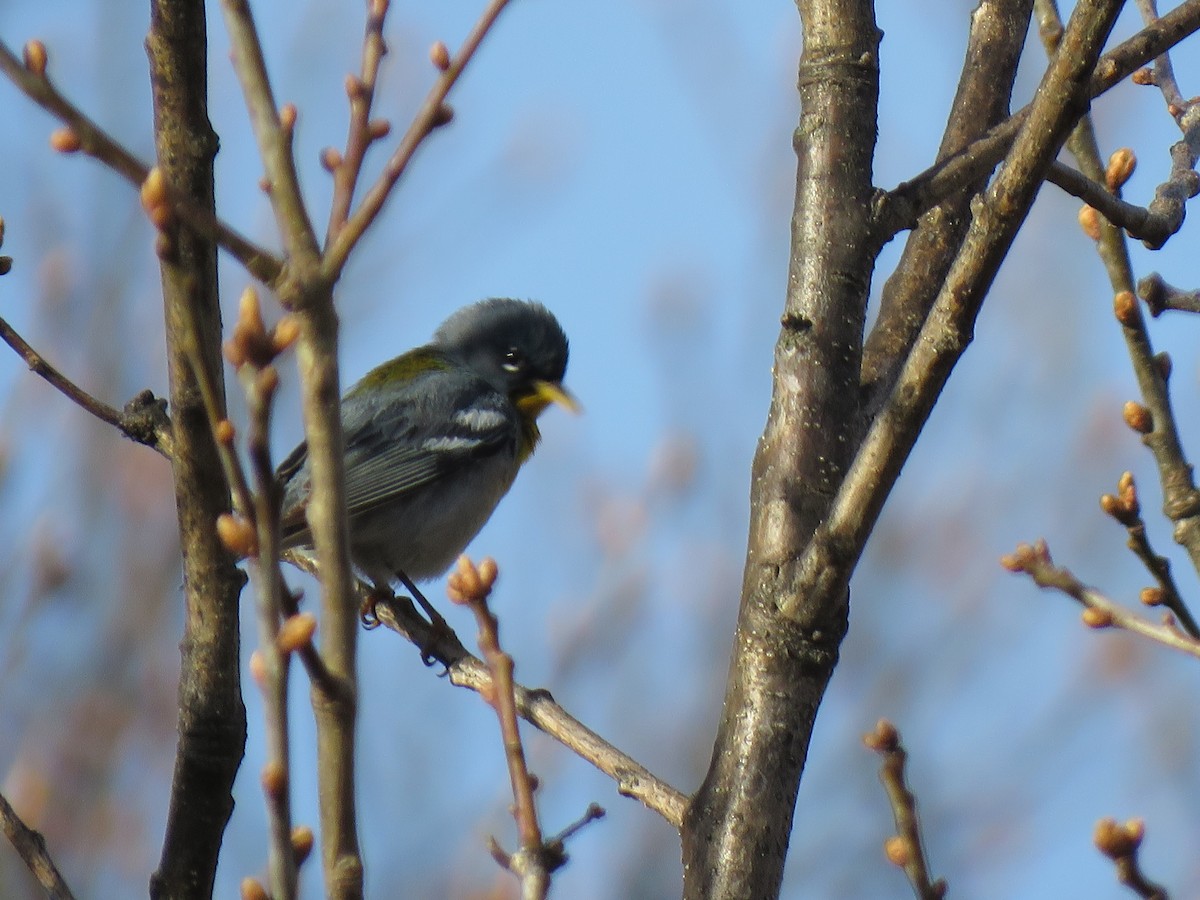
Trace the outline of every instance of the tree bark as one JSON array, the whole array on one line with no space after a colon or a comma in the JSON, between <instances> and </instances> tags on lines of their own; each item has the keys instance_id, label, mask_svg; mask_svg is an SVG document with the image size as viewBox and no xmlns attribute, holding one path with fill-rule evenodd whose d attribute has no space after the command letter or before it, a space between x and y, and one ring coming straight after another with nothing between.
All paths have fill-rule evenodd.
<instances>
[{"instance_id":1,"label":"tree bark","mask_svg":"<svg viewBox=\"0 0 1200 900\"><path fill-rule=\"evenodd\" d=\"M239 679L238 596L246 578L216 537L215 518L230 508L229 494L189 357L187 342L192 322L198 323L197 347L223 396L216 246L187 229L173 229L159 237L175 454L173 464L184 571L185 617L179 690L179 738L168 819L159 870L151 878L151 896L165 898L211 898L222 837L233 807L232 785L244 752L247 726ZM213 161L218 143L207 116L206 25L203 0L151 0L151 29L146 42L152 80L157 158L169 185L197 207L214 211Z\"/></svg>"},{"instance_id":2,"label":"tree bark","mask_svg":"<svg viewBox=\"0 0 1200 900\"><path fill-rule=\"evenodd\" d=\"M792 593L797 558L823 516L845 470L857 427L860 364L867 295L874 258L870 242L871 165L876 133L879 34L870 3L857 0L799 0L806 42L798 74L803 111L794 137L798 163L787 296L775 353L772 403L752 469L750 535L739 619L722 717L708 774L685 814L683 834L685 897L767 898L778 895L799 783L816 714L847 626L848 598L844 590L804 598L804 614L791 622L779 614L778 604Z\"/></svg>"}]
</instances>

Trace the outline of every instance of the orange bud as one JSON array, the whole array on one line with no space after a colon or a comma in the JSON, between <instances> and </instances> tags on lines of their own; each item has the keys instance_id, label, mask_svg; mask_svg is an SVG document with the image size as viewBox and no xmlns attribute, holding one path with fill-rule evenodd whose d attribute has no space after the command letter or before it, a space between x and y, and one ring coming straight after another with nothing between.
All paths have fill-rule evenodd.
<instances>
[{"instance_id":1,"label":"orange bud","mask_svg":"<svg viewBox=\"0 0 1200 900\"><path fill-rule=\"evenodd\" d=\"M255 649L251 654L249 661L249 667L251 675L257 686L261 689L265 689L267 683L268 673L265 658L261 650Z\"/></svg>"},{"instance_id":2,"label":"orange bud","mask_svg":"<svg viewBox=\"0 0 1200 900\"><path fill-rule=\"evenodd\" d=\"M1123 408L1122 413L1125 423L1133 430L1142 434L1149 434L1154 428L1153 418L1148 408L1134 401L1128 401Z\"/></svg>"},{"instance_id":3,"label":"orange bud","mask_svg":"<svg viewBox=\"0 0 1200 900\"><path fill-rule=\"evenodd\" d=\"M1116 193L1131 177L1137 165L1137 159L1132 149L1125 147L1117 150L1110 156L1106 170L1106 185L1110 191Z\"/></svg>"},{"instance_id":4,"label":"orange bud","mask_svg":"<svg viewBox=\"0 0 1200 900\"><path fill-rule=\"evenodd\" d=\"M241 558L255 555L257 551L257 539L253 526L246 520L234 514L224 513L217 517L216 528L218 537L222 544L232 553Z\"/></svg>"},{"instance_id":5,"label":"orange bud","mask_svg":"<svg viewBox=\"0 0 1200 900\"><path fill-rule=\"evenodd\" d=\"M23 47L24 65L29 72L39 77L44 77L48 59L47 49L41 40L30 40Z\"/></svg>"},{"instance_id":6,"label":"orange bud","mask_svg":"<svg viewBox=\"0 0 1200 900\"><path fill-rule=\"evenodd\" d=\"M264 792L271 797L280 797L287 788L287 773L283 766L277 761L273 760L264 765L261 775L261 782Z\"/></svg>"},{"instance_id":7,"label":"orange bud","mask_svg":"<svg viewBox=\"0 0 1200 900\"><path fill-rule=\"evenodd\" d=\"M444 42L439 40L430 46L429 56L431 63L440 71L446 71L450 66L450 57L448 49Z\"/></svg>"},{"instance_id":8,"label":"orange bud","mask_svg":"<svg viewBox=\"0 0 1200 900\"><path fill-rule=\"evenodd\" d=\"M73 153L79 151L82 146L82 141L78 134L71 127L63 127L53 131L50 137L50 146L56 151L62 153Z\"/></svg>"},{"instance_id":9,"label":"orange bud","mask_svg":"<svg viewBox=\"0 0 1200 900\"><path fill-rule=\"evenodd\" d=\"M888 720L881 718L876 724L874 730L863 737L864 744L870 749L881 752L891 752L896 750L899 746L900 737L895 725Z\"/></svg>"},{"instance_id":10,"label":"orange bud","mask_svg":"<svg viewBox=\"0 0 1200 900\"><path fill-rule=\"evenodd\" d=\"M296 341L300 334L300 327L299 320L291 314L285 314L276 324L272 331L272 345L277 353L281 353L290 348Z\"/></svg>"},{"instance_id":11,"label":"orange bud","mask_svg":"<svg viewBox=\"0 0 1200 900\"><path fill-rule=\"evenodd\" d=\"M1106 610L1093 607L1087 607L1083 612L1081 617L1083 621L1088 627L1097 629L1111 627L1113 624L1113 618L1111 613Z\"/></svg>"},{"instance_id":12,"label":"orange bud","mask_svg":"<svg viewBox=\"0 0 1200 900\"><path fill-rule=\"evenodd\" d=\"M899 835L893 835L884 842L884 852L886 857L890 862L898 867L905 867L911 862L913 854L909 842Z\"/></svg>"},{"instance_id":13,"label":"orange bud","mask_svg":"<svg viewBox=\"0 0 1200 900\"><path fill-rule=\"evenodd\" d=\"M230 420L226 419L221 419L217 424L214 430L214 435L218 443L227 446L232 445L236 437L236 428Z\"/></svg>"},{"instance_id":14,"label":"orange bud","mask_svg":"<svg viewBox=\"0 0 1200 900\"><path fill-rule=\"evenodd\" d=\"M1101 231L1100 216L1096 209L1089 205L1082 206L1078 215L1078 221L1084 233L1094 241L1098 241L1101 236Z\"/></svg>"},{"instance_id":15,"label":"orange bud","mask_svg":"<svg viewBox=\"0 0 1200 900\"><path fill-rule=\"evenodd\" d=\"M310 644L317 628L317 618L311 613L304 612L295 614L285 619L276 637L276 643L281 652L286 653L294 652Z\"/></svg>"},{"instance_id":16,"label":"orange bud","mask_svg":"<svg viewBox=\"0 0 1200 900\"><path fill-rule=\"evenodd\" d=\"M321 151L320 160L322 167L331 173L335 171L341 166L343 159L342 155L336 148L330 147L326 147Z\"/></svg>"},{"instance_id":17,"label":"orange bud","mask_svg":"<svg viewBox=\"0 0 1200 900\"><path fill-rule=\"evenodd\" d=\"M1142 604L1148 606L1157 606L1162 604L1164 595L1161 588L1153 587L1146 587L1141 590L1139 594L1139 599Z\"/></svg>"},{"instance_id":18,"label":"orange bud","mask_svg":"<svg viewBox=\"0 0 1200 900\"><path fill-rule=\"evenodd\" d=\"M252 877L248 876L242 879L239 887L241 900L270 900L269 895L261 883Z\"/></svg>"},{"instance_id":19,"label":"orange bud","mask_svg":"<svg viewBox=\"0 0 1200 900\"><path fill-rule=\"evenodd\" d=\"M291 842L297 866L302 864L311 853L315 843L314 834L311 828L305 825L298 825L292 828L291 837Z\"/></svg>"},{"instance_id":20,"label":"orange bud","mask_svg":"<svg viewBox=\"0 0 1200 900\"><path fill-rule=\"evenodd\" d=\"M298 113L297 108L294 104L289 102L284 104L279 111L279 118L281 126L285 131L291 132L294 128L298 118Z\"/></svg>"},{"instance_id":21,"label":"orange bud","mask_svg":"<svg viewBox=\"0 0 1200 900\"><path fill-rule=\"evenodd\" d=\"M1114 295L1113 302L1114 315L1122 326L1133 328L1138 326L1140 322L1140 312L1135 295L1128 291L1121 291Z\"/></svg>"}]
</instances>

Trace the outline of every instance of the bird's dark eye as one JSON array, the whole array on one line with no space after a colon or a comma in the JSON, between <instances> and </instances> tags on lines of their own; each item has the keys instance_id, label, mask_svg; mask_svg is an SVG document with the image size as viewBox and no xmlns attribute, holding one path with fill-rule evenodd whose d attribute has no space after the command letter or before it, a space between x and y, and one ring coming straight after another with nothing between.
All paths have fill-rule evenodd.
<instances>
[{"instance_id":1,"label":"bird's dark eye","mask_svg":"<svg viewBox=\"0 0 1200 900\"><path fill-rule=\"evenodd\" d=\"M525 365L525 358L523 353L516 347L512 347L506 351L502 365L505 371L512 373L516 373L524 369Z\"/></svg>"}]
</instances>

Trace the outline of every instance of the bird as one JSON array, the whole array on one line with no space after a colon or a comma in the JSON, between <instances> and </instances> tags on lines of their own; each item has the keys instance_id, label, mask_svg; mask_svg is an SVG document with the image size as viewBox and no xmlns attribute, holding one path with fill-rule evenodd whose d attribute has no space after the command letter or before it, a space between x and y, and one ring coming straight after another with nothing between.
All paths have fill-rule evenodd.
<instances>
[{"instance_id":1,"label":"bird","mask_svg":"<svg viewBox=\"0 0 1200 900\"><path fill-rule=\"evenodd\" d=\"M554 315L539 302L493 297L459 309L443 322L430 341L372 369L341 400L346 498L351 562L372 585L372 594L391 596L391 585L398 581L415 596L436 626L444 622L414 584L441 576L483 527L540 441L537 417L553 403L577 413L579 404L562 384L568 360L568 339ZM306 444L302 442L279 465L275 476L282 487L281 538L283 550L312 550L312 537L306 516L311 483ZM363 605L363 622L371 624L373 601Z\"/></svg>"}]
</instances>

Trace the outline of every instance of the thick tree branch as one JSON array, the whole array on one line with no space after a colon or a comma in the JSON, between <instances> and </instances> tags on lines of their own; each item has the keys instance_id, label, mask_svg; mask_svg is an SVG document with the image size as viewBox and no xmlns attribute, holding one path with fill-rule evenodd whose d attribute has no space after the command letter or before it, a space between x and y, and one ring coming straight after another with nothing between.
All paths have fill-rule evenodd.
<instances>
[{"instance_id":1,"label":"thick tree branch","mask_svg":"<svg viewBox=\"0 0 1200 900\"><path fill-rule=\"evenodd\" d=\"M900 261L882 290L879 314L864 347L862 379L866 419L873 415L888 393L936 297L970 224L970 198L985 187L990 170L959 192L922 215L908 239ZM960 80L937 159L944 161L987 132L1008 114L1018 61L1023 50L1032 8L1032 0L992 0L981 2L973 14Z\"/></svg>"},{"instance_id":2,"label":"thick tree branch","mask_svg":"<svg viewBox=\"0 0 1200 900\"><path fill-rule=\"evenodd\" d=\"M974 216L970 230L890 396L868 432L824 522L804 552L796 592L782 599L781 610L799 623L807 621L812 597L835 597L843 592L887 497L950 373L971 340L974 322L997 271L1026 216L1049 165L1087 107L1090 76L1121 5L1121 0L1086 0L1077 5L1063 39L1062 48L1047 71L1004 166L990 187L973 205Z\"/></svg>"},{"instance_id":3,"label":"thick tree branch","mask_svg":"<svg viewBox=\"0 0 1200 900\"><path fill-rule=\"evenodd\" d=\"M685 814L683 831L684 895L688 898L776 896L779 890L799 783L817 709L838 656L848 614L847 594L798 595L795 559L824 515L845 470L858 428L858 395L865 310L876 247L870 239L872 176L878 97L878 29L868 0L800 0L798 6L804 28L804 49L799 68L801 117L793 138L798 160L787 295L775 350L772 402L752 470L750 535L739 617L722 716L708 772ZM777 611L789 598L803 605L803 614L788 622Z\"/></svg>"},{"instance_id":4,"label":"thick tree branch","mask_svg":"<svg viewBox=\"0 0 1200 900\"><path fill-rule=\"evenodd\" d=\"M183 560L186 613L179 692L179 739L166 832L158 870L151 879L151 895L157 898L210 898L223 832L233 807L232 786L245 746L246 721L240 688L238 598L245 577L216 536L216 518L229 510L229 492L190 359L189 338L194 330L209 370L217 373L219 390L221 323L218 299L215 244L191 229L173 228L159 235L174 441L173 467ZM207 117L206 30L203 0L153 0L147 42L154 101L156 148L166 182L194 208L214 210L212 162L218 144Z\"/></svg>"}]
</instances>

